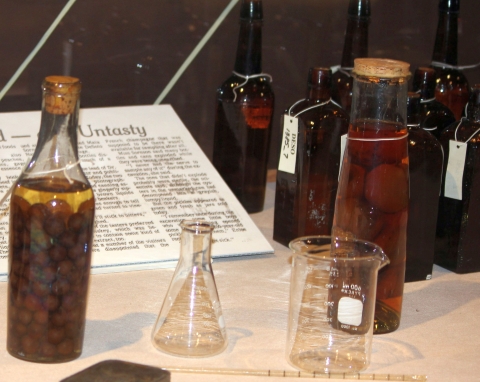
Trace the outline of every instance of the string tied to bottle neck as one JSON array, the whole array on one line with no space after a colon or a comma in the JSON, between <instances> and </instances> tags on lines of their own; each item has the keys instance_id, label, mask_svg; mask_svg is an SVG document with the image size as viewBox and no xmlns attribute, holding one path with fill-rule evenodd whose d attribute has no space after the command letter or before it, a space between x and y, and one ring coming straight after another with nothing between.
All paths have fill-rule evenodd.
<instances>
[{"instance_id":1,"label":"string tied to bottle neck","mask_svg":"<svg viewBox=\"0 0 480 382\"><path fill-rule=\"evenodd\" d=\"M465 65L461 66L457 65L453 65L442 62L436 61L432 61L431 64L432 66L441 68L461 70L473 69L479 67L480 67L480 62L475 64L469 65Z\"/></svg>"},{"instance_id":2,"label":"string tied to bottle neck","mask_svg":"<svg viewBox=\"0 0 480 382\"><path fill-rule=\"evenodd\" d=\"M85 163L84 159L81 161L79 160L75 162L70 163L63 167L55 169L37 172L36 171L35 175L45 175L49 174L63 171L65 177L70 184L74 184L74 180L69 176L68 171L73 168L74 168L82 163ZM13 191L16 182L14 182L0 200L0 205L2 205L11 194ZM21 173L23 173L28 167L30 163L27 163L23 168ZM87 162L90 162L87 159L86 163Z\"/></svg>"},{"instance_id":3,"label":"string tied to bottle neck","mask_svg":"<svg viewBox=\"0 0 480 382\"><path fill-rule=\"evenodd\" d=\"M455 130L455 141L459 142L458 141L458 139L457 134L458 130L462 124L463 122L467 120L467 117L462 117L459 122ZM476 134L480 132L480 128L479 128L463 143L468 143Z\"/></svg>"},{"instance_id":4,"label":"string tied to bottle neck","mask_svg":"<svg viewBox=\"0 0 480 382\"><path fill-rule=\"evenodd\" d=\"M296 118L299 115L309 110L326 105L329 103L331 103L341 108L342 107L331 98L329 98L329 99L323 102L315 104L304 109L299 112L292 117ZM294 107L300 103L306 100L308 98L304 98L297 101L290 107L288 111L288 115L291 116L291 112Z\"/></svg>"},{"instance_id":5,"label":"string tied to bottle neck","mask_svg":"<svg viewBox=\"0 0 480 382\"><path fill-rule=\"evenodd\" d=\"M420 99L420 103L422 104L432 102L436 100L436 98L434 97L427 99ZM414 92L417 94L421 94L421 89L418 90Z\"/></svg>"},{"instance_id":6,"label":"string tied to bottle neck","mask_svg":"<svg viewBox=\"0 0 480 382\"><path fill-rule=\"evenodd\" d=\"M271 75L266 73L261 73L250 75L244 75L239 73L233 70L233 74L245 80L244 82L236 86L232 89L234 96L233 102L235 102L237 98L237 94L236 90L241 87L248 83L249 79L264 77L268 78L270 83L274 81Z\"/></svg>"},{"instance_id":7,"label":"string tied to bottle neck","mask_svg":"<svg viewBox=\"0 0 480 382\"><path fill-rule=\"evenodd\" d=\"M331 66L330 68L332 72L332 74L336 73L338 71L344 74L349 77L351 77L351 73L354 68L352 67L347 67L340 65L334 65L336 66Z\"/></svg>"}]
</instances>

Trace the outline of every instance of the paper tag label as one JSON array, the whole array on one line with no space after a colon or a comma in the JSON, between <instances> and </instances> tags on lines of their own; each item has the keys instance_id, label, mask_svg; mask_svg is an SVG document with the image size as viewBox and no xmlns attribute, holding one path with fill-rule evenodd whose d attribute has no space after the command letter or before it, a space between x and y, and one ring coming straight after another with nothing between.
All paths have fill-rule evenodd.
<instances>
[{"instance_id":1,"label":"paper tag label","mask_svg":"<svg viewBox=\"0 0 480 382\"><path fill-rule=\"evenodd\" d=\"M462 200L462 192L463 176L467 150L467 143L449 140L449 157L446 172L444 194L445 196L453 199Z\"/></svg>"},{"instance_id":2,"label":"paper tag label","mask_svg":"<svg viewBox=\"0 0 480 382\"><path fill-rule=\"evenodd\" d=\"M341 145L340 160L339 169L338 180L340 177L340 175L342 167L344 155L345 150L346 146L347 138L347 134L345 134L341 136Z\"/></svg>"},{"instance_id":3,"label":"paper tag label","mask_svg":"<svg viewBox=\"0 0 480 382\"><path fill-rule=\"evenodd\" d=\"M288 173L295 174L296 159L297 155L298 139L298 119L287 115L284 116L283 131L282 140L282 144L280 152L280 158L278 168L279 171L283 171Z\"/></svg>"}]
</instances>

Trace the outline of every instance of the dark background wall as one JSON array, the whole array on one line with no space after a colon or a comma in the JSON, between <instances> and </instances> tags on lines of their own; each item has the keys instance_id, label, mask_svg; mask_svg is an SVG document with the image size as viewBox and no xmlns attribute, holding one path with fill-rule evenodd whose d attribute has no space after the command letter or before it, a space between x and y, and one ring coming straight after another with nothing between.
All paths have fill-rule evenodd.
<instances>
[{"instance_id":1,"label":"dark background wall","mask_svg":"<svg viewBox=\"0 0 480 382\"><path fill-rule=\"evenodd\" d=\"M40 85L44 77L51 74L69 74L80 78L83 82L82 107L87 108L153 103L188 56L231 0L77 0L42 48L0 102L0 111L40 110ZM263 70L273 76L273 85L276 96L276 107L270 161L270 168L276 167L278 153L279 121L284 108L304 96L308 68L312 66L330 66L339 64L342 52L348 0L264 0ZM211 158L214 116L215 90L233 69L238 33L238 18L239 4L237 4L161 103L171 104L207 155ZM369 45L370 56L392 58L409 62L413 68L430 63L438 18L438 0L371 0L372 6ZM37 43L67 2L58 0L0 0L0 90L6 84ZM461 0L459 35L459 65L480 63L480 0ZM471 84L480 83L480 68L465 71Z\"/></svg>"}]
</instances>

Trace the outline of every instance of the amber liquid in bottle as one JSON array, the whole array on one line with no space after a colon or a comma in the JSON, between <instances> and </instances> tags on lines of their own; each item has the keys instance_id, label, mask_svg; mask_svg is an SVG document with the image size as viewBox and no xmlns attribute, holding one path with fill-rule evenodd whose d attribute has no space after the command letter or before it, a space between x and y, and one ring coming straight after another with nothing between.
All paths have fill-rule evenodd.
<instances>
[{"instance_id":1,"label":"amber liquid in bottle","mask_svg":"<svg viewBox=\"0 0 480 382\"><path fill-rule=\"evenodd\" d=\"M454 114L456 120L459 120L463 114L466 103L468 102L470 89L466 76L459 70L448 66L457 66L458 21L460 4L460 0L440 0L439 5L439 17L433 54L432 59L435 63L433 66L437 73L437 81L435 94L435 98L450 109Z\"/></svg>"},{"instance_id":2,"label":"amber liquid in bottle","mask_svg":"<svg viewBox=\"0 0 480 382\"><path fill-rule=\"evenodd\" d=\"M341 158L341 136L348 132L348 118L346 112L330 101L331 71L325 68L312 68L309 73L309 82L306 99L287 110L284 118L293 118L298 114L298 135L297 144L296 167L294 174L279 170L277 171L273 239L287 246L290 241L298 237L308 235L330 235L331 231Z\"/></svg>"},{"instance_id":3,"label":"amber liquid in bottle","mask_svg":"<svg viewBox=\"0 0 480 382\"><path fill-rule=\"evenodd\" d=\"M472 88L472 92L467 109L467 118L463 120L461 124L455 123L448 127L442 134L440 140L444 150L444 173L442 187L442 194L440 198L435 246L435 263L443 267L458 273L479 272L480 268L479 243L478 239L480 230L480 202L478 198L480 190L480 85L476 85ZM450 153L450 147L449 143L452 139L461 142L468 142L463 176L462 191L462 201L445 196L445 184L447 165Z\"/></svg>"},{"instance_id":4,"label":"amber liquid in bottle","mask_svg":"<svg viewBox=\"0 0 480 382\"><path fill-rule=\"evenodd\" d=\"M9 281L7 311L9 322L7 330L7 348L10 354L38 362L61 362L77 358L81 352L85 326L86 304L94 223L94 201L91 187L79 182L55 181L48 179L33 179L24 181L15 188L11 197L10 223L13 228L10 233Z\"/></svg>"},{"instance_id":5,"label":"amber liquid in bottle","mask_svg":"<svg viewBox=\"0 0 480 382\"><path fill-rule=\"evenodd\" d=\"M388 256L391 263L379 272L378 278L375 314L375 332L380 333L394 330L398 327L402 303L406 252L405 254L406 229L408 213L408 191L409 187L407 141L407 131L406 126L383 122L374 123L358 121L355 125L350 126L348 147L345 154L335 210L334 236L347 237L353 233L356 237L371 241L380 246Z\"/></svg>"},{"instance_id":6,"label":"amber liquid in bottle","mask_svg":"<svg viewBox=\"0 0 480 382\"><path fill-rule=\"evenodd\" d=\"M410 188L410 198L407 229L407 247L405 281L409 282L430 279L432 274L434 254L436 225L443 164L443 151L439 141L429 132L420 127L420 94L409 94L407 119L409 136L408 142Z\"/></svg>"},{"instance_id":7,"label":"amber liquid in bottle","mask_svg":"<svg viewBox=\"0 0 480 382\"><path fill-rule=\"evenodd\" d=\"M337 71L333 74L332 89L332 98L341 105L346 112L350 114L351 107L353 84L353 78L351 75L351 70L353 67L355 58L364 57L368 57L368 28L370 21L370 0L350 0L348 12L348 18L341 64L341 69Z\"/></svg>"},{"instance_id":8,"label":"amber liquid in bottle","mask_svg":"<svg viewBox=\"0 0 480 382\"><path fill-rule=\"evenodd\" d=\"M240 33L234 72L220 87L217 91L216 113L214 135L213 161L214 166L246 210L250 213L262 211L264 202L268 159L274 103L274 95L268 76L258 75L262 72L261 65L261 48L262 4L260 0L243 0L241 7Z\"/></svg>"}]
</instances>

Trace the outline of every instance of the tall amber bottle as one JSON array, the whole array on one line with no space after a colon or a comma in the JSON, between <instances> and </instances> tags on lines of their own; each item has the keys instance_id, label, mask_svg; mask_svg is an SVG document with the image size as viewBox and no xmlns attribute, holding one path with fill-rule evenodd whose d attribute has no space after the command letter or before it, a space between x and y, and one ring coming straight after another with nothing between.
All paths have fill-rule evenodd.
<instances>
[{"instance_id":1,"label":"tall amber bottle","mask_svg":"<svg viewBox=\"0 0 480 382\"><path fill-rule=\"evenodd\" d=\"M460 119L464 111L464 107L468 101L470 88L466 77L457 67L458 22L460 5L460 0L439 0L439 17L432 60L432 65L437 73L436 99L445 105L454 113L456 120Z\"/></svg>"},{"instance_id":2,"label":"tall amber bottle","mask_svg":"<svg viewBox=\"0 0 480 382\"><path fill-rule=\"evenodd\" d=\"M27 361L51 363L68 361L79 357L82 351L94 224L94 197L92 189L80 166L77 147L77 136L79 101L81 85L79 80L71 77L49 76L44 80L41 125L37 144L33 156L14 185L10 203L9 254L9 273L7 315L7 350L13 356Z\"/></svg>"},{"instance_id":3,"label":"tall amber bottle","mask_svg":"<svg viewBox=\"0 0 480 382\"><path fill-rule=\"evenodd\" d=\"M262 73L261 36L263 13L261 0L242 0L240 12L240 31L234 70L232 74L219 88L217 92L213 155L213 164L238 199L249 213L260 212L263 208L265 195L266 179L274 101L274 94L270 84L271 80L270 76Z\"/></svg>"},{"instance_id":4,"label":"tall amber bottle","mask_svg":"<svg viewBox=\"0 0 480 382\"><path fill-rule=\"evenodd\" d=\"M333 74L332 98L344 108L350 114L351 108L353 81L351 74L353 67L355 58L368 57L368 29L370 21L370 0L350 0L348 11L348 15L342 59L340 68Z\"/></svg>"},{"instance_id":5,"label":"tall amber bottle","mask_svg":"<svg viewBox=\"0 0 480 382\"><path fill-rule=\"evenodd\" d=\"M331 102L331 70L327 68L311 68L309 72L306 98L296 103L287 109L284 118L284 129L288 129L292 122L295 127L295 137L285 131L280 150L280 163L283 163L282 159L293 160L294 167L290 169L279 166L277 173L274 218L273 239L287 246L290 241L297 237L307 235L330 235L331 231L341 158L341 136L346 134L348 130L348 119L347 114L342 108ZM296 151L295 156L291 159L291 148Z\"/></svg>"},{"instance_id":6,"label":"tall amber bottle","mask_svg":"<svg viewBox=\"0 0 480 382\"><path fill-rule=\"evenodd\" d=\"M354 83L350 123L337 194L332 232L333 243L337 239L358 238L374 242L382 248L391 262L379 272L377 286L374 329L374 333L387 333L397 329L400 321L405 273L406 243L406 231L409 197L407 112L406 107L409 70L409 64L401 61L381 59L357 58L354 63Z\"/></svg>"},{"instance_id":7,"label":"tall amber bottle","mask_svg":"<svg viewBox=\"0 0 480 382\"><path fill-rule=\"evenodd\" d=\"M420 126L424 129L432 133L436 138L440 138L440 133L448 126L456 120L452 111L446 106L435 99L436 74L434 69L426 67L420 67L415 70L413 80L413 91L420 93L420 101L421 105L420 110Z\"/></svg>"},{"instance_id":8,"label":"tall amber bottle","mask_svg":"<svg viewBox=\"0 0 480 382\"><path fill-rule=\"evenodd\" d=\"M443 267L458 273L480 272L479 240L480 224L480 156L480 85L475 85L472 90L467 107L467 117L449 126L442 134L440 140L445 153L443 182L439 208L435 247L435 263ZM457 168L449 169L449 164L454 154L457 159L463 156L459 153L463 150L464 161L463 172ZM458 187L461 193L451 191L451 187L447 187L447 181L459 174L464 175L458 181ZM452 149L457 152L452 154Z\"/></svg>"},{"instance_id":9,"label":"tall amber bottle","mask_svg":"<svg viewBox=\"0 0 480 382\"><path fill-rule=\"evenodd\" d=\"M407 228L407 247L405 281L410 282L431 279L434 259L435 236L443 163L443 151L439 141L429 132L420 127L421 115L420 93L409 93L407 103L408 143L410 187L410 198Z\"/></svg>"}]
</instances>

